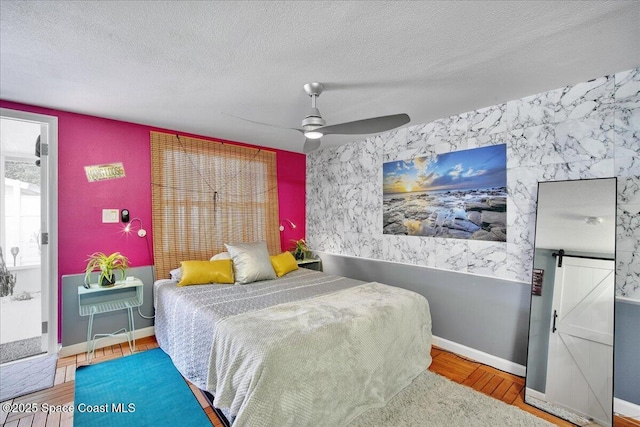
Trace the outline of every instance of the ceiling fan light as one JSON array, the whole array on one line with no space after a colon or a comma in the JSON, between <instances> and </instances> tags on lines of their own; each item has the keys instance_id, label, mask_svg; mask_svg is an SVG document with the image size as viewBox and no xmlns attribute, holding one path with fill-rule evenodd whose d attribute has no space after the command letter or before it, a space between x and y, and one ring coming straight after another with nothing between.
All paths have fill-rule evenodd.
<instances>
[{"instance_id":1,"label":"ceiling fan light","mask_svg":"<svg viewBox=\"0 0 640 427\"><path fill-rule=\"evenodd\" d=\"M307 131L305 132L304 133L305 137L309 139L318 139L322 137L323 135L323 133L318 131Z\"/></svg>"}]
</instances>

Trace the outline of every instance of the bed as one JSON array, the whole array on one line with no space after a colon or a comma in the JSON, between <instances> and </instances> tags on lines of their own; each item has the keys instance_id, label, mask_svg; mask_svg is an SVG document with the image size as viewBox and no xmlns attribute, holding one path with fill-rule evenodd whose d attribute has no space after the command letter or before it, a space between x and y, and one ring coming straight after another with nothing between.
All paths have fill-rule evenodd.
<instances>
[{"instance_id":1,"label":"bed","mask_svg":"<svg viewBox=\"0 0 640 427\"><path fill-rule=\"evenodd\" d=\"M241 285L176 286L175 280L159 280L154 283L155 332L159 345L171 358L182 375L198 387L213 394L215 407L223 409L233 421L233 426L345 426L367 409L382 406L431 364L431 319L427 300L414 292L377 283L368 283L300 268L276 279Z\"/></svg>"}]
</instances>

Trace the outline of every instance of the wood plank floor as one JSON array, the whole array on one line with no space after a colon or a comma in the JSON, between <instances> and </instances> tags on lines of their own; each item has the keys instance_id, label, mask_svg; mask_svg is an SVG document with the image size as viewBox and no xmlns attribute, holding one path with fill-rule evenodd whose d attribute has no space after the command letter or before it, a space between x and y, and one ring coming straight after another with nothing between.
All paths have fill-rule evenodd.
<instances>
[{"instance_id":1,"label":"wood plank floor","mask_svg":"<svg viewBox=\"0 0 640 427\"><path fill-rule=\"evenodd\" d=\"M434 347L432 351L433 363L429 369L452 380L524 410L545 419L558 426L572 426L572 424L525 404L523 400L524 379ZM74 391L75 371L78 366L87 365L86 352L77 355L58 359L56 373L53 387L1 403L10 403L21 404L34 403L54 405L74 405ZM28 413L8 413L0 411L0 426L9 427L52 427L73 426L73 413L52 412L48 415L42 412ZM127 343L98 349L92 363L96 363L129 355L131 354ZM191 389L213 426L218 427L223 426L206 399L198 389L187 381ZM159 347L154 336L137 340L136 352L143 351ZM640 423L616 417L615 427L639 427Z\"/></svg>"},{"instance_id":2,"label":"wood plank floor","mask_svg":"<svg viewBox=\"0 0 640 427\"><path fill-rule=\"evenodd\" d=\"M478 391L528 412L559 426L573 426L573 424L524 403L524 378L507 373L435 347L431 350L433 361L429 369L456 382L472 388ZM616 416L614 420L614 427L640 427L640 422L635 420Z\"/></svg>"}]
</instances>

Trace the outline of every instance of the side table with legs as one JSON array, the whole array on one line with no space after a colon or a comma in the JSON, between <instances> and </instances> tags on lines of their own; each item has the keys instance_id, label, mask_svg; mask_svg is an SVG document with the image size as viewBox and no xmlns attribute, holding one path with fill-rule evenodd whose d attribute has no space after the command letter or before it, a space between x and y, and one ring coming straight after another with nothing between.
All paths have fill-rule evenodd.
<instances>
[{"instance_id":1,"label":"side table with legs","mask_svg":"<svg viewBox=\"0 0 640 427\"><path fill-rule=\"evenodd\" d=\"M143 305L143 291L144 285L141 280L134 278L129 278L126 280L120 281L111 287L101 287L96 284L91 284L88 289L84 286L78 286L78 298L79 312L80 316L89 316L89 321L87 331L87 359L89 364L95 352L97 343L102 339L121 335L125 335L129 344L131 351L135 352L135 332L133 312L133 308ZM124 309L128 309L128 326L110 334L98 334L92 335L93 319L95 314L105 313Z\"/></svg>"}]
</instances>

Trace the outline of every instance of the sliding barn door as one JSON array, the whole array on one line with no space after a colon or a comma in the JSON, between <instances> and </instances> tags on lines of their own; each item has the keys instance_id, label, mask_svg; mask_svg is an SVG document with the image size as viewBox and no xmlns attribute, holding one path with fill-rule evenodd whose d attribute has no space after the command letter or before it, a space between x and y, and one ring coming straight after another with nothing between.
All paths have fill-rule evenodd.
<instances>
[{"instance_id":1,"label":"sliding barn door","mask_svg":"<svg viewBox=\"0 0 640 427\"><path fill-rule=\"evenodd\" d=\"M545 395L548 402L570 409L582 416L596 420L603 425L611 425L612 409L614 295L614 261L563 257L561 267L556 267L552 313L555 318L550 336L548 364Z\"/></svg>"}]
</instances>

